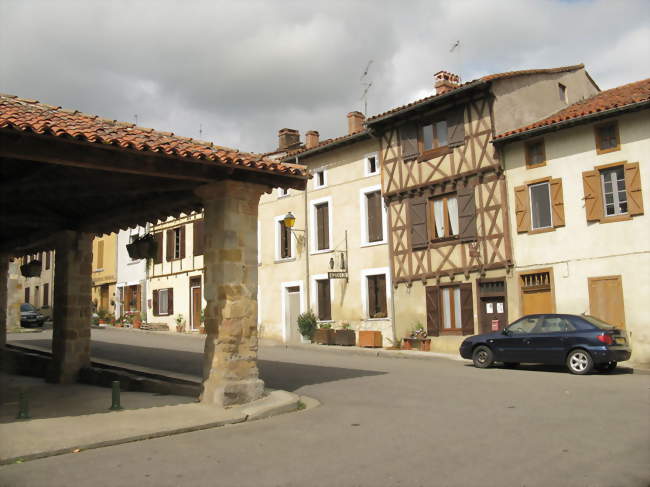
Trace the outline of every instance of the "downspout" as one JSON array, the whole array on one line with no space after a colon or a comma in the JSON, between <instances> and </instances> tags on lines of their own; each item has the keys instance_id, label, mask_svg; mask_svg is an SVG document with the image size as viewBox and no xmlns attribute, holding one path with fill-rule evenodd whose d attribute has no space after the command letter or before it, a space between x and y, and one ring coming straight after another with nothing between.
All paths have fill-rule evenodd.
<instances>
[{"instance_id":1,"label":"downspout","mask_svg":"<svg viewBox=\"0 0 650 487\"><path fill-rule=\"evenodd\" d=\"M304 239L305 265L306 278L305 285L306 311L311 308L310 295L310 286L309 247L308 217L308 181L307 179L304 192L304 213L305 217L304 228ZM299 165L299 158L297 154L295 157L295 164Z\"/></svg>"}]
</instances>

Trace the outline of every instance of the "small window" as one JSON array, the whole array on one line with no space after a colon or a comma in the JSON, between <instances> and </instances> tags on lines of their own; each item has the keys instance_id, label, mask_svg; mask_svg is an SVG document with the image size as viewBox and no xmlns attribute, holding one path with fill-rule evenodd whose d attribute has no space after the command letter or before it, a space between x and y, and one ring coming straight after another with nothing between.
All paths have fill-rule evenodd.
<instances>
[{"instance_id":1,"label":"small window","mask_svg":"<svg viewBox=\"0 0 650 487\"><path fill-rule=\"evenodd\" d=\"M371 155L366 158L366 175L370 175L377 174L379 169L377 161L377 156L375 155Z\"/></svg>"},{"instance_id":2,"label":"small window","mask_svg":"<svg viewBox=\"0 0 650 487\"><path fill-rule=\"evenodd\" d=\"M420 152L425 153L444 147L448 145L447 139L448 133L447 120L441 120L434 122L422 126L421 133L421 147Z\"/></svg>"},{"instance_id":3,"label":"small window","mask_svg":"<svg viewBox=\"0 0 650 487\"><path fill-rule=\"evenodd\" d=\"M388 316L387 311L386 286L386 277L384 273L379 275L375 275L367 276L368 296L368 315L370 319L385 318Z\"/></svg>"},{"instance_id":4,"label":"small window","mask_svg":"<svg viewBox=\"0 0 650 487\"><path fill-rule=\"evenodd\" d=\"M611 216L627 214L627 196L623 166L619 166L601 171L601 179L603 195L604 213L606 217Z\"/></svg>"},{"instance_id":5,"label":"small window","mask_svg":"<svg viewBox=\"0 0 650 487\"><path fill-rule=\"evenodd\" d=\"M326 186L327 182L326 175L326 171L323 169L315 172L314 179L314 187L317 188L321 188L325 186Z\"/></svg>"},{"instance_id":6,"label":"small window","mask_svg":"<svg viewBox=\"0 0 650 487\"><path fill-rule=\"evenodd\" d=\"M318 319L321 321L329 321L332 319L331 310L331 304L330 283L329 279L320 279L316 281L317 283L318 314Z\"/></svg>"},{"instance_id":7,"label":"small window","mask_svg":"<svg viewBox=\"0 0 650 487\"><path fill-rule=\"evenodd\" d=\"M595 127L596 150L598 154L601 154L619 150L620 148L620 143L618 129L618 124L615 122L599 125Z\"/></svg>"},{"instance_id":8,"label":"small window","mask_svg":"<svg viewBox=\"0 0 650 487\"><path fill-rule=\"evenodd\" d=\"M545 153L544 140L537 140L525 144L526 162L526 168L532 168L537 167L545 165L546 158Z\"/></svg>"},{"instance_id":9,"label":"small window","mask_svg":"<svg viewBox=\"0 0 650 487\"><path fill-rule=\"evenodd\" d=\"M552 215L550 195L550 187L548 182L544 182L542 183L529 185L531 207L532 225L532 230L552 227Z\"/></svg>"},{"instance_id":10,"label":"small window","mask_svg":"<svg viewBox=\"0 0 650 487\"><path fill-rule=\"evenodd\" d=\"M558 83L559 97L562 102L567 103L568 103L567 90L566 86L561 83Z\"/></svg>"},{"instance_id":11,"label":"small window","mask_svg":"<svg viewBox=\"0 0 650 487\"><path fill-rule=\"evenodd\" d=\"M277 223L279 227L278 229L279 235L279 259L287 259L292 257L291 246L291 229L285 225L284 220L279 220Z\"/></svg>"},{"instance_id":12,"label":"small window","mask_svg":"<svg viewBox=\"0 0 650 487\"><path fill-rule=\"evenodd\" d=\"M432 223L429 226L431 240L437 240L449 238L457 238L459 233L458 205L456 195L452 194L444 197L429 200L429 221Z\"/></svg>"},{"instance_id":13,"label":"small window","mask_svg":"<svg viewBox=\"0 0 650 487\"><path fill-rule=\"evenodd\" d=\"M158 315L168 315L169 313L168 303L169 289L159 289L158 292Z\"/></svg>"}]
</instances>

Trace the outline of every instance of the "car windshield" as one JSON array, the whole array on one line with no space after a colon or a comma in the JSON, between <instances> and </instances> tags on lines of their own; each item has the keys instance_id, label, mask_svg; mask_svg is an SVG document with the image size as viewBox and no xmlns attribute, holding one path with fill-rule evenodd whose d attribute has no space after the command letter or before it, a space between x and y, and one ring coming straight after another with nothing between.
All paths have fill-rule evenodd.
<instances>
[{"instance_id":1,"label":"car windshield","mask_svg":"<svg viewBox=\"0 0 650 487\"><path fill-rule=\"evenodd\" d=\"M36 309L32 304L28 303L23 303L22 305L21 303L20 310L21 312L36 311Z\"/></svg>"},{"instance_id":2,"label":"car windshield","mask_svg":"<svg viewBox=\"0 0 650 487\"><path fill-rule=\"evenodd\" d=\"M588 315L583 315L582 318L598 328L605 330L609 330L617 328L615 326L607 323L595 317Z\"/></svg>"},{"instance_id":3,"label":"car windshield","mask_svg":"<svg viewBox=\"0 0 650 487\"><path fill-rule=\"evenodd\" d=\"M507 329L508 332L517 334L518 333L530 333L541 320L541 316L526 316L510 325Z\"/></svg>"}]
</instances>

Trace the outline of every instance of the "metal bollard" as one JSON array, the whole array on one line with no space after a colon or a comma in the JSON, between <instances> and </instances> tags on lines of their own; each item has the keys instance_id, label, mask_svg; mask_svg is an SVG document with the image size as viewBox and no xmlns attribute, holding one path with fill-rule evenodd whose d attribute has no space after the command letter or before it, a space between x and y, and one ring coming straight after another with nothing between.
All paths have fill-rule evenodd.
<instances>
[{"instance_id":1,"label":"metal bollard","mask_svg":"<svg viewBox=\"0 0 650 487\"><path fill-rule=\"evenodd\" d=\"M29 410L27 394L25 390L20 390L19 395L19 410L17 418L21 420L27 419L31 419L29 414Z\"/></svg>"},{"instance_id":2,"label":"metal bollard","mask_svg":"<svg viewBox=\"0 0 650 487\"><path fill-rule=\"evenodd\" d=\"M109 410L118 411L122 409L120 402L120 381L112 381L112 404Z\"/></svg>"}]
</instances>

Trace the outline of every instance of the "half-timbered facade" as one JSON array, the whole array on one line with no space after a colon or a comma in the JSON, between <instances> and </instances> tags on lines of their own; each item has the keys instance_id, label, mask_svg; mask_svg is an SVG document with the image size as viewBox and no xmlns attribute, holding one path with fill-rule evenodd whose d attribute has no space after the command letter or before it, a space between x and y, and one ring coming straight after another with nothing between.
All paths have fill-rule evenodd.
<instances>
[{"instance_id":1,"label":"half-timbered facade","mask_svg":"<svg viewBox=\"0 0 650 487\"><path fill-rule=\"evenodd\" d=\"M458 76L443 71L436 75L436 95L424 99L371 118L366 125L379 138L383 193L388 209L392 277L395 288L395 319L398 336L403 336L419 326L426 326L429 336L440 337L431 348L440 351L456 351L460 336L502 328L508 322L506 274L513 266L505 179L502 164L491 142L499 129L507 130L517 127L522 120L533 121L556 111L568 103L595 93L599 90L580 65L561 68L523 71L487 76L460 86ZM559 98L560 85L564 87L565 99Z\"/></svg>"}]
</instances>

